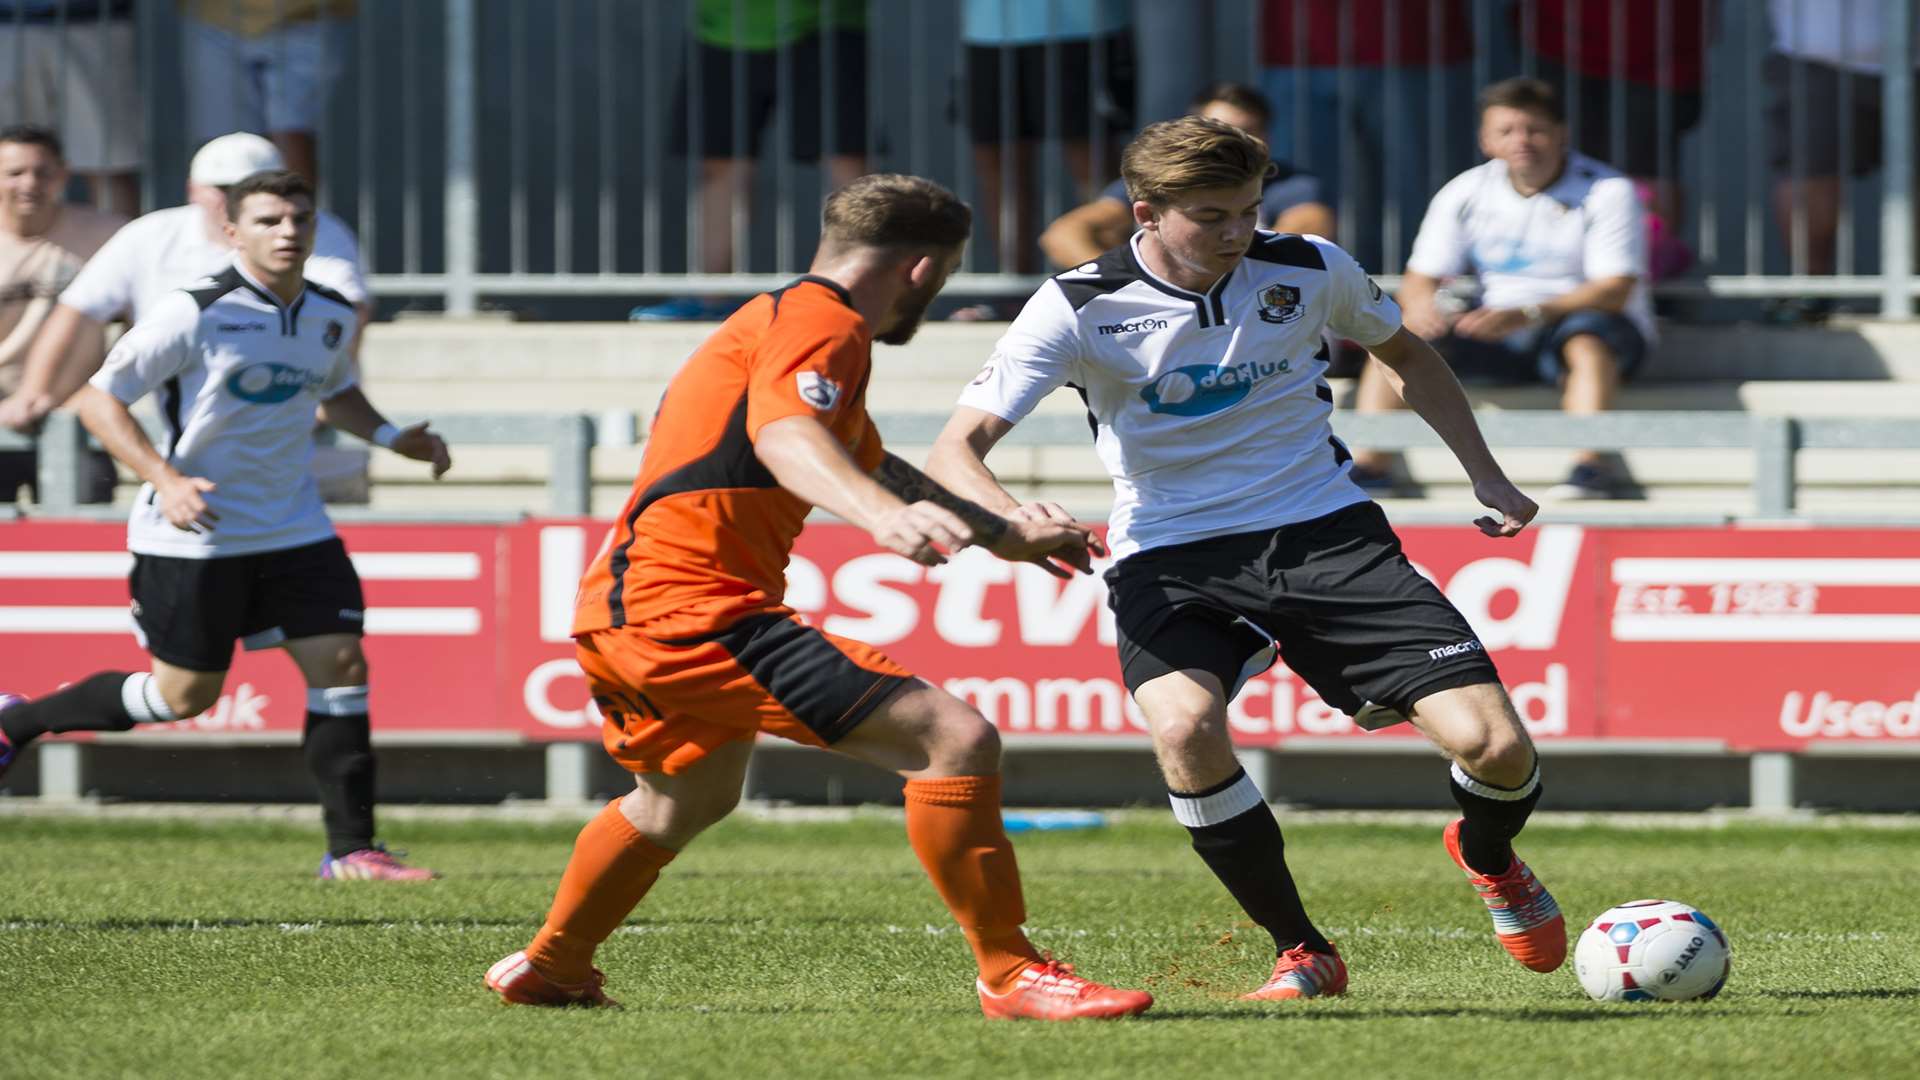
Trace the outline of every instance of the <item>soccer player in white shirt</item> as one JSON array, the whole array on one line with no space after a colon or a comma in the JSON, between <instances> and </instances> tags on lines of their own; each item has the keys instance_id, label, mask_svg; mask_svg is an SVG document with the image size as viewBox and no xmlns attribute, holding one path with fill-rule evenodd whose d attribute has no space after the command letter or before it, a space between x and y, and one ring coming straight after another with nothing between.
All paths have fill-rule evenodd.
<instances>
[{"instance_id":1,"label":"soccer player in white shirt","mask_svg":"<svg viewBox=\"0 0 1920 1080\"><path fill-rule=\"evenodd\" d=\"M1656 336L1647 279L1646 226L1633 182L1617 170L1569 149L1568 133L1555 89L1538 79L1515 78L1492 84L1481 95L1480 147L1490 160L1455 177L1430 201L1398 296L1409 329L1432 342L1458 373L1502 381L1543 381L1562 384L1562 409L1571 414L1593 414L1611 409L1621 381L1636 370ZM1626 494L1629 478L1597 451L1579 453L1566 480L1548 491L1551 499L1605 499ZM1355 408L1363 413L1400 407L1388 371L1370 363L1363 373ZM1480 306L1460 314L1444 312L1436 301L1444 279L1471 272L1479 277ZM1384 487L1393 468L1389 456L1358 451L1355 470L1369 488Z\"/></svg>"},{"instance_id":2,"label":"soccer player in white shirt","mask_svg":"<svg viewBox=\"0 0 1920 1080\"><path fill-rule=\"evenodd\" d=\"M30 433L46 415L78 390L98 369L98 357L73 359L73 343L117 320L136 322L161 298L229 265L234 257L226 238L228 187L257 172L285 168L279 150L265 138L240 131L209 141L190 162L186 204L154 211L126 224L105 243L60 295L29 355L18 388L0 404L0 425ZM314 238L304 271L306 278L349 299L362 325L372 310L355 237L336 215L317 212Z\"/></svg>"},{"instance_id":3,"label":"soccer player in white shirt","mask_svg":"<svg viewBox=\"0 0 1920 1080\"><path fill-rule=\"evenodd\" d=\"M1147 719L1176 818L1189 829L1195 849L1253 921L1272 934L1278 956L1271 977L1247 997L1266 1000L1344 993L1346 965L1308 918L1284 860L1283 837L1262 793L1235 761L1225 711L1234 693L1279 656L1326 701L1371 727L1407 718L1452 758L1452 792L1464 815L1444 831L1444 846L1485 900L1503 946L1530 969L1550 972L1565 959L1565 926L1554 901L1510 847L1540 795L1535 751L1482 646L1461 614L1409 564L1383 514L1347 476L1351 457L1331 432L1325 333L1356 339L1403 380L1408 400L1456 454L1491 514L1475 522L1487 536L1514 536L1538 508L1509 482L1485 445L1460 386L1431 346L1400 326L1399 310L1344 251L1326 240L1255 229L1268 152L1260 139L1215 120L1192 116L1149 126L1125 151L1122 167L1140 230L1128 243L1043 285L1005 334L936 443L926 471L954 492L1000 514L1067 519L1057 504L1019 504L985 466L988 450L1053 389L1070 384L1082 395L1116 494L1107 541L1118 561L1107 573L1124 680Z\"/></svg>"},{"instance_id":4,"label":"soccer player in white shirt","mask_svg":"<svg viewBox=\"0 0 1920 1080\"><path fill-rule=\"evenodd\" d=\"M374 842L374 761L369 742L367 663L361 645L365 606L359 580L322 506L310 466L315 408L330 425L432 466L436 478L451 465L447 447L423 422L400 431L386 421L357 387L350 357L355 311L345 296L302 278L315 229L312 186L295 172L269 171L246 178L231 190L228 230L237 258L225 271L164 297L117 343L100 371L75 399L82 420L108 451L146 481L129 520L135 631L153 658L151 672L101 672L32 702L0 698L0 772L28 742L50 732L110 730L192 717L216 703L238 638L248 649L283 648L309 684L303 750L319 789L329 848L319 877L421 880L432 872L401 864ZM127 407L157 391L170 435L164 453L153 446Z\"/></svg>"}]
</instances>

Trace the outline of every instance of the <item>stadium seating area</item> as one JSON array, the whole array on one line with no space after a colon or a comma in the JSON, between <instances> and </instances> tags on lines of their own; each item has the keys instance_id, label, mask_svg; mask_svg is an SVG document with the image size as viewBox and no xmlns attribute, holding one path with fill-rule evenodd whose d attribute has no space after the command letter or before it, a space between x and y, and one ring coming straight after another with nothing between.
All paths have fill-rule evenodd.
<instances>
[{"instance_id":1,"label":"stadium seating area","mask_svg":"<svg viewBox=\"0 0 1920 1080\"><path fill-rule=\"evenodd\" d=\"M635 413L642 431L670 376L708 331L708 324L666 325L447 323L403 320L370 329L366 357L369 387L395 413L506 412ZM1920 417L1920 330L1887 322L1821 328L1671 326L1645 377L1623 391L1622 409L1698 410L1843 419ZM950 323L930 325L907 349L880 349L868 406L888 427L915 432L937 429L954 397L990 352L1000 326ZM389 455L373 459L373 509L502 511L546 507L547 458L538 448L464 447L458 469L437 485ZM1695 518L1751 514L1754 453L1744 449L1627 449L1625 456L1648 500L1581 505L1582 517ZM1920 510L1920 451L1860 452L1813 449L1800 453L1800 507L1823 515L1872 516ZM992 464L1024 494L1056 499L1092 519L1106 515L1110 485L1081 432L1069 426L1064 439L1007 445ZM1452 514L1470 500L1456 466L1444 449L1412 451L1409 469L1426 488L1426 498L1389 504L1397 512ZM611 515L624 497L641 454L613 424L604 425L593 458L594 514ZM1521 484L1543 490L1564 471L1565 451L1504 449L1502 459ZM1551 409L1555 392L1543 387L1469 388L1481 409ZM1049 399L1043 412L1064 417L1081 416L1079 401L1064 391ZM910 459L925 452L895 435L894 441ZM567 356L564 374L555 376L554 356ZM1344 402L1351 384L1341 379L1335 384Z\"/></svg>"}]
</instances>

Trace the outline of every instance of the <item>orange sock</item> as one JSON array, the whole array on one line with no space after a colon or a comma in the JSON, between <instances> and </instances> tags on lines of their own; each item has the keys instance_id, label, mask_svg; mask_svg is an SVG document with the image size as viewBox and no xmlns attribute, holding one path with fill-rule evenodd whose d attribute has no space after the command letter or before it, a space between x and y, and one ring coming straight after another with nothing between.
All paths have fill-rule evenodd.
<instances>
[{"instance_id":1,"label":"orange sock","mask_svg":"<svg viewBox=\"0 0 1920 1080\"><path fill-rule=\"evenodd\" d=\"M1026 917L1015 854L1003 828L1000 803L1001 777L995 775L909 780L905 786L907 832L910 844L974 951L983 983L996 994L1007 991L1021 970L1041 957L1021 929Z\"/></svg>"},{"instance_id":2,"label":"orange sock","mask_svg":"<svg viewBox=\"0 0 1920 1080\"><path fill-rule=\"evenodd\" d=\"M577 983L589 978L594 950L615 931L656 881L660 871L678 853L655 844L639 833L620 811L617 798L581 830L547 919L526 952L536 968L556 982Z\"/></svg>"}]
</instances>

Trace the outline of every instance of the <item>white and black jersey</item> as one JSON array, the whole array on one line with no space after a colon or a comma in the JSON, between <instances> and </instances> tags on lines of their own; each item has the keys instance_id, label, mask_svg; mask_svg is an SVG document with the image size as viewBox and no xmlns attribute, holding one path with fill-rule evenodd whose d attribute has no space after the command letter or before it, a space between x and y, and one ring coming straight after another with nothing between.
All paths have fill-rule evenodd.
<instances>
[{"instance_id":1,"label":"white and black jersey","mask_svg":"<svg viewBox=\"0 0 1920 1080\"><path fill-rule=\"evenodd\" d=\"M115 346L91 384L130 405L155 391L168 432L160 451L180 474L208 478L218 486L204 497L220 521L207 534L182 531L165 520L151 485L143 486L129 522L129 549L138 554L205 559L310 545L335 535L310 472L315 404L355 385L350 354L357 323L354 307L343 295L308 281L301 295L287 305L236 265L161 299Z\"/></svg>"},{"instance_id":2,"label":"white and black jersey","mask_svg":"<svg viewBox=\"0 0 1920 1080\"><path fill-rule=\"evenodd\" d=\"M1344 250L1321 238L1259 231L1244 258L1204 295L1184 290L1154 276L1139 259L1140 234L1094 261L1055 277L1037 292L1000 340L986 368L962 394L959 402L1017 423L1054 389L1072 385L1086 402L1098 452L1116 486L1108 543L1119 558L1144 549L1311 520L1367 498L1348 477L1350 456L1331 432L1332 393L1324 377L1328 364L1327 332L1370 346L1390 338L1400 326L1400 311Z\"/></svg>"}]
</instances>

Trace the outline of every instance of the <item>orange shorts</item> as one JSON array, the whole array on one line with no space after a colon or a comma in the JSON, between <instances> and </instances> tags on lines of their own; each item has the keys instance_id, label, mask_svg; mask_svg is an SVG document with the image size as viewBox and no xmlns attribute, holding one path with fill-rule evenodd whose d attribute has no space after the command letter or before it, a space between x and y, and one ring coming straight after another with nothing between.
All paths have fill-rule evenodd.
<instances>
[{"instance_id":1,"label":"orange shorts","mask_svg":"<svg viewBox=\"0 0 1920 1080\"><path fill-rule=\"evenodd\" d=\"M829 746L850 732L896 689L913 681L914 676L871 645L822 632L785 609L745 617L719 632L694 639L656 640L626 626L587 633L576 639L578 659L603 718L603 742L610 755L629 771L679 774L720 745L765 732L808 745Z\"/></svg>"}]
</instances>

